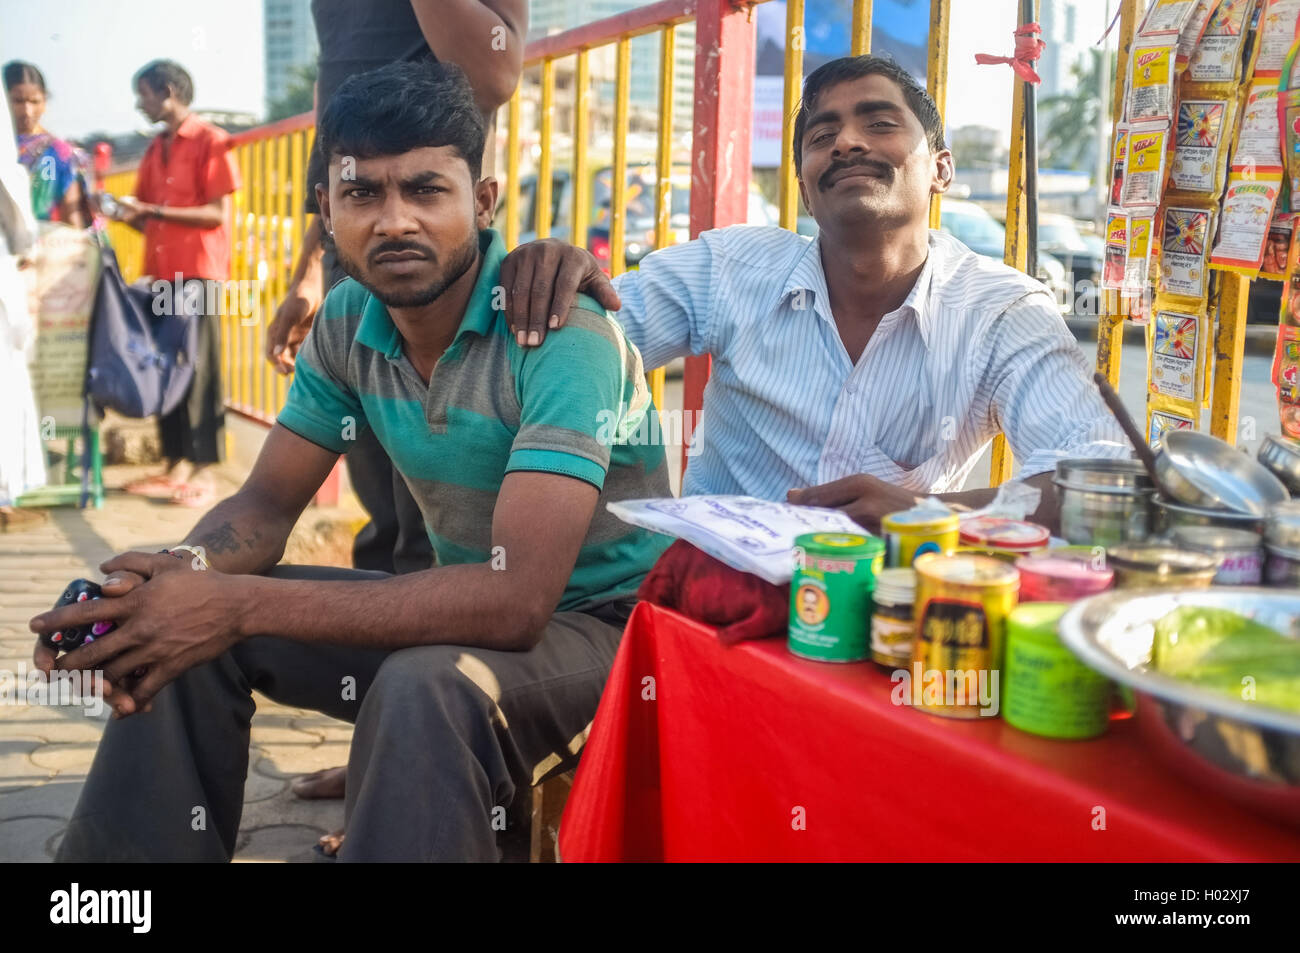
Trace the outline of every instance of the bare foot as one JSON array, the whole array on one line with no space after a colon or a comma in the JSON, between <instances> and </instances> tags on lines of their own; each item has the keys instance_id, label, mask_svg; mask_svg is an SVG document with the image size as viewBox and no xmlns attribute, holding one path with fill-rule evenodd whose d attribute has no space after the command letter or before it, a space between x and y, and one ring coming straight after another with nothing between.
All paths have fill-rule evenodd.
<instances>
[{"instance_id":1,"label":"bare foot","mask_svg":"<svg viewBox=\"0 0 1300 953\"><path fill-rule=\"evenodd\" d=\"M48 519L42 510L17 508L10 506L0 506L0 532L13 532L24 529L28 529L43 524Z\"/></svg>"},{"instance_id":2,"label":"bare foot","mask_svg":"<svg viewBox=\"0 0 1300 953\"><path fill-rule=\"evenodd\" d=\"M331 857L336 856L345 838L345 833L342 829L323 836L319 839L319 844L324 854Z\"/></svg>"},{"instance_id":3,"label":"bare foot","mask_svg":"<svg viewBox=\"0 0 1300 953\"><path fill-rule=\"evenodd\" d=\"M342 799L345 794L346 766L340 766L320 770L300 777L291 782L291 792L300 799Z\"/></svg>"}]
</instances>

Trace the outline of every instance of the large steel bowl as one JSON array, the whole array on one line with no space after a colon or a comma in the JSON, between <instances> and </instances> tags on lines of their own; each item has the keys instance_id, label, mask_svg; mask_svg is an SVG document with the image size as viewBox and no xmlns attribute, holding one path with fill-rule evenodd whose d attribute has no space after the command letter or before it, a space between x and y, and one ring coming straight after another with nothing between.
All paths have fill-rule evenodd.
<instances>
[{"instance_id":1,"label":"large steel bowl","mask_svg":"<svg viewBox=\"0 0 1300 953\"><path fill-rule=\"evenodd\" d=\"M1159 438L1156 459L1157 474L1164 489L1180 503L1196 507L1219 509L1261 517L1266 515L1270 506L1291 498L1287 488L1270 470L1224 441L1209 434L1187 430L1168 430Z\"/></svg>"},{"instance_id":2,"label":"large steel bowl","mask_svg":"<svg viewBox=\"0 0 1300 953\"><path fill-rule=\"evenodd\" d=\"M1300 493L1300 442L1281 435L1270 435L1265 437L1257 453L1257 460L1278 478L1293 495Z\"/></svg>"},{"instance_id":3,"label":"large steel bowl","mask_svg":"<svg viewBox=\"0 0 1300 953\"><path fill-rule=\"evenodd\" d=\"M1215 587L1207 589L1174 591L1150 589L1105 592L1074 604L1060 620L1060 639L1088 666L1133 689L1138 695L1138 725L1148 743L1170 767L1188 779L1244 806L1300 828L1300 715L1206 689L1157 672L1150 666L1155 621L1179 606L1192 605L1230 609L1300 640L1300 591L1244 587Z\"/></svg>"}]
</instances>

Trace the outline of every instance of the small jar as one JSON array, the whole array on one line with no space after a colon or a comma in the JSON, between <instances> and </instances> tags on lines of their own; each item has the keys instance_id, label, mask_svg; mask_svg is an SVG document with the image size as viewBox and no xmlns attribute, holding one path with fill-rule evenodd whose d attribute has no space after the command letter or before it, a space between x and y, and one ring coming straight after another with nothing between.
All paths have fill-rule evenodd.
<instances>
[{"instance_id":1,"label":"small jar","mask_svg":"<svg viewBox=\"0 0 1300 953\"><path fill-rule=\"evenodd\" d=\"M1160 544L1112 546L1108 551L1108 562L1114 573L1114 589L1153 587L1169 589L1209 588L1218 570L1220 559L1211 555Z\"/></svg>"},{"instance_id":2,"label":"small jar","mask_svg":"<svg viewBox=\"0 0 1300 953\"><path fill-rule=\"evenodd\" d=\"M1100 736L1108 727L1112 686L1108 679L1082 664L1059 640L1057 630L1060 618L1067 608L1065 603L1038 602L1020 605L1010 613L1007 623L1007 650L1002 691L1003 717L1008 723L1025 732L1052 738L1081 740Z\"/></svg>"},{"instance_id":3,"label":"small jar","mask_svg":"<svg viewBox=\"0 0 1300 953\"><path fill-rule=\"evenodd\" d=\"M910 665L915 637L915 618L914 611L916 584L916 572L910 568L893 568L883 570L877 575L871 629L871 659L891 671L900 668L906 669Z\"/></svg>"},{"instance_id":4,"label":"small jar","mask_svg":"<svg viewBox=\"0 0 1300 953\"><path fill-rule=\"evenodd\" d=\"M1113 570L1099 564L1091 549L1084 549L1081 554L1072 552L1052 551L1022 557L1014 564L1021 575L1020 602L1070 602L1090 596L1110 588L1113 582Z\"/></svg>"},{"instance_id":5,"label":"small jar","mask_svg":"<svg viewBox=\"0 0 1300 953\"><path fill-rule=\"evenodd\" d=\"M1260 586L1263 575L1264 555L1259 534L1246 530L1207 526L1178 526L1169 533L1174 543L1183 548L1209 554L1220 559L1220 565L1213 579L1213 585Z\"/></svg>"}]
</instances>

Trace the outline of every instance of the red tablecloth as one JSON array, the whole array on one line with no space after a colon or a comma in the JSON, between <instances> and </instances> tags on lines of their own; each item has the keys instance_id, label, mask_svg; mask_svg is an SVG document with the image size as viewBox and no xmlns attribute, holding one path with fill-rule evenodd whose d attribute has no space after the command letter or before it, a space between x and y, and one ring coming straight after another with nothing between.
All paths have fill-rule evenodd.
<instances>
[{"instance_id":1,"label":"red tablecloth","mask_svg":"<svg viewBox=\"0 0 1300 953\"><path fill-rule=\"evenodd\" d=\"M657 860L1107 861L1300 860L1300 832L1257 817L1216 794L1201 791L1155 762L1134 721L1113 723L1106 737L1086 742L1053 741L1017 731L1001 719L949 720L890 703L890 677L871 663L836 665L793 658L780 638L723 648L712 630L662 608L642 602L630 620L598 711L561 824L560 851L564 861Z\"/></svg>"}]
</instances>

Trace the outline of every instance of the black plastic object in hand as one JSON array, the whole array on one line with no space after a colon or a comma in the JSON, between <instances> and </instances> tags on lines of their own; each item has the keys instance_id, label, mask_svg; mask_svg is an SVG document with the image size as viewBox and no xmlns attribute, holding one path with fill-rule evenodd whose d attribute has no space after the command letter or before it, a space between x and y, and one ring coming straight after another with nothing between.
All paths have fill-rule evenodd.
<instances>
[{"instance_id":1,"label":"black plastic object in hand","mask_svg":"<svg viewBox=\"0 0 1300 953\"><path fill-rule=\"evenodd\" d=\"M40 634L40 639L43 644L56 651L71 651L94 640L112 630L114 626L111 621L99 621L92 624L69 627ZM101 598L102 591L99 585L84 579L77 579L69 583L53 608L57 609L74 603Z\"/></svg>"}]
</instances>

